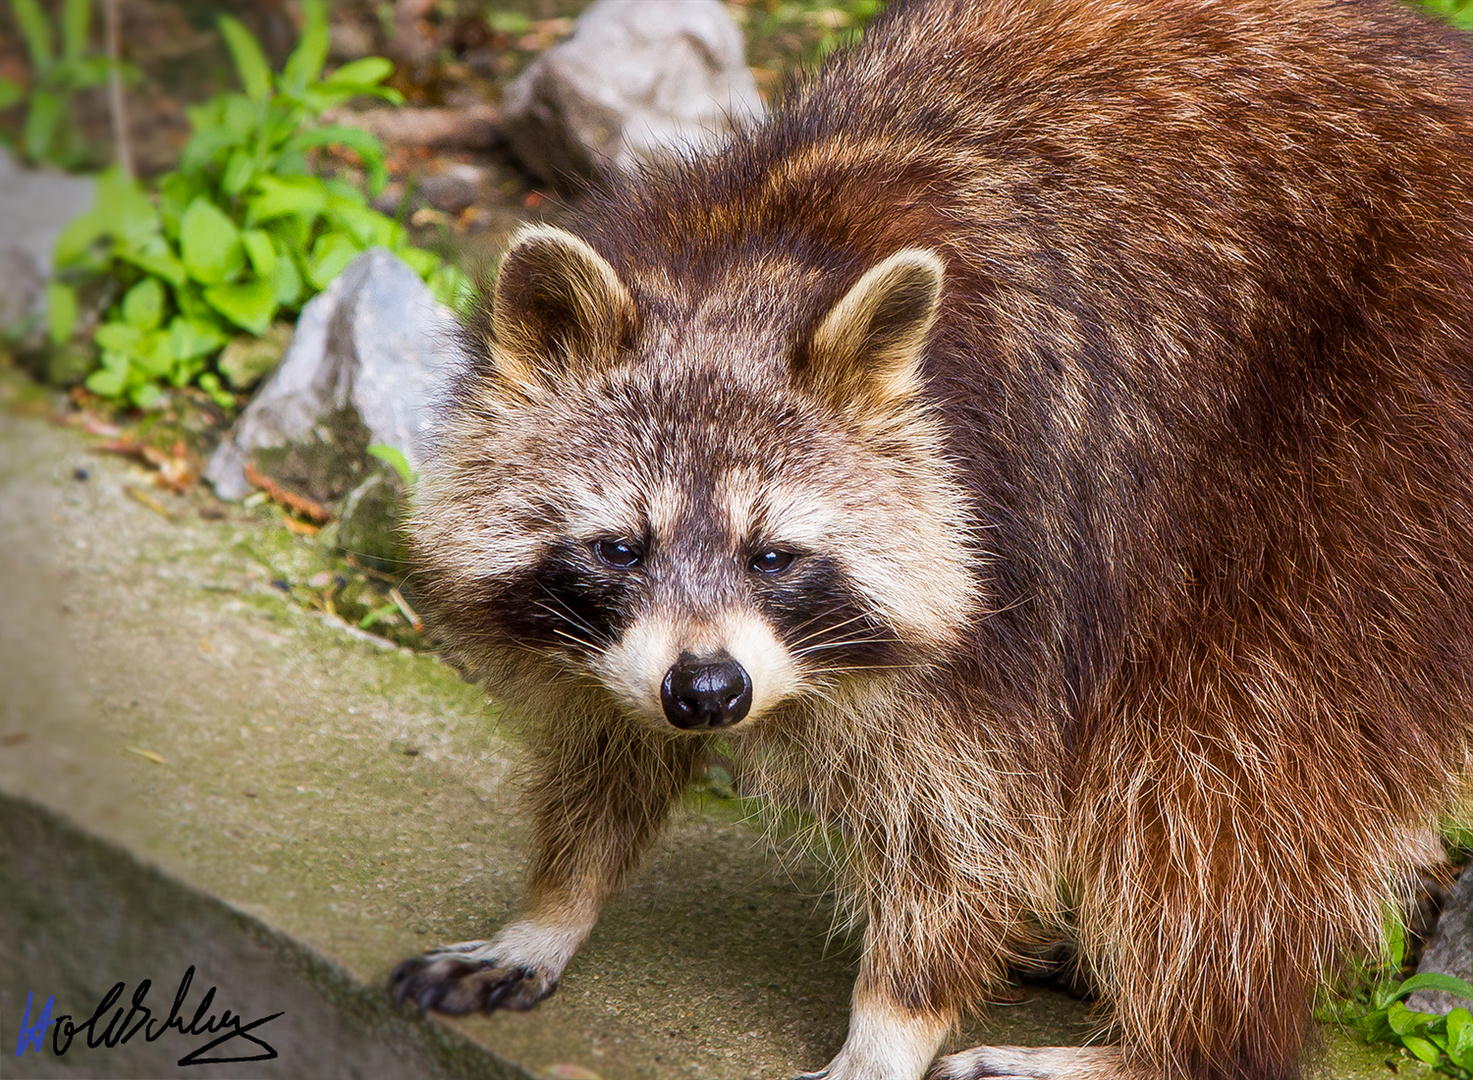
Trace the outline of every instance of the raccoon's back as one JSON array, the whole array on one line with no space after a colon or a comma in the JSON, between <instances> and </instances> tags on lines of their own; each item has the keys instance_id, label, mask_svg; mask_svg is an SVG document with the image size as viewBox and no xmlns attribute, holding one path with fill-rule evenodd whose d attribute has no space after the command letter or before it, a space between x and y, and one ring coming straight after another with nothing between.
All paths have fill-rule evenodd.
<instances>
[{"instance_id":1,"label":"raccoon's back","mask_svg":"<svg viewBox=\"0 0 1473 1080\"><path fill-rule=\"evenodd\" d=\"M978 570L994 614L977 627L979 667L1038 682L1039 696L1086 702L1100 683L1184 626L1258 625L1371 667L1391 661L1358 626L1404 647L1403 684L1432 669L1472 672L1473 493L1467 463L1473 428L1473 46L1456 32L1381 0L1002 0L895 3L864 41L795 91L772 122L715 154L645 177L596 206L581 228L639 293L694 310L713 295L785 323L795 346L864 270L902 247L931 247L946 261L946 290L925 363L929 389L978 519ZM1045 644L1059 662L1044 675L1036 661Z\"/></svg>"}]
</instances>

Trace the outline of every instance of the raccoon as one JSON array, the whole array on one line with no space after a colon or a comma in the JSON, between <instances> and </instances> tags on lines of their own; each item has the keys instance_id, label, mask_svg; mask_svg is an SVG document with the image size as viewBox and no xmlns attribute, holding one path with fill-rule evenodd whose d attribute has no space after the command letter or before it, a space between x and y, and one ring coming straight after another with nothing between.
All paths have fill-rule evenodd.
<instances>
[{"instance_id":1,"label":"raccoon","mask_svg":"<svg viewBox=\"0 0 1473 1080\"><path fill-rule=\"evenodd\" d=\"M533 855L527 913L490 940L451 945L404 962L390 979L397 1000L447 1013L530 1008L547 995L718 737L763 798L802 806L843 845L838 882L864 938L847 1040L823 1073L830 1080L1010 1077L1279 1080L1297 1075L1317 984L1351 955L1378 948L1384 915L1446 821L1466 810L1473 749L1473 53L1457 33L1382 0L921 0L892 5L860 43L793 88L775 117L717 150L610 183L567 230L529 226L512 242L444 408L418 493L413 538L431 613L460 658L533 720ZM1117 1031L1113 1045L1071 1049L980 1048L937 1058L959 1015L1001 991L1011 967L1041 937L1070 934Z\"/></svg>"}]
</instances>

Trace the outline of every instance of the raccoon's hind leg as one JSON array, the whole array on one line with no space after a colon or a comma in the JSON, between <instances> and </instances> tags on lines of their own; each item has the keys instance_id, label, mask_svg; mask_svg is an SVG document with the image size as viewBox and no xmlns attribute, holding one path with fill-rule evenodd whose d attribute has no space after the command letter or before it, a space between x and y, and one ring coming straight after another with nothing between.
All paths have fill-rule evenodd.
<instances>
[{"instance_id":1,"label":"raccoon's hind leg","mask_svg":"<svg viewBox=\"0 0 1473 1080\"><path fill-rule=\"evenodd\" d=\"M1072 865L1080 946L1112 1002L1126 1064L1149 1080L1292 1080L1297 1077L1317 985L1347 954L1378 949L1382 919L1438 802L1436 782L1409 779L1400 754L1375 742L1375 724L1358 722L1352 697L1320 686L1292 656L1255 656L1236 671L1228 648L1209 656L1183 647L1177 660L1139 673L1147 690L1127 713L1089 739L1074 813Z\"/></svg>"},{"instance_id":2,"label":"raccoon's hind leg","mask_svg":"<svg viewBox=\"0 0 1473 1080\"><path fill-rule=\"evenodd\" d=\"M927 1075L927 1080L1124 1080L1127 1076L1119 1049L1115 1047L1058 1047L1040 1048L1001 1046L997 1047L983 1046L939 1058Z\"/></svg>"},{"instance_id":3,"label":"raccoon's hind leg","mask_svg":"<svg viewBox=\"0 0 1473 1080\"><path fill-rule=\"evenodd\" d=\"M527 914L487 941L471 941L434 949L399 964L389 979L395 1002L457 1015L476 1011L527 1010L553 992L564 969L593 926L603 905L621 886L665 818L671 805L690 781L705 744L694 738L671 739L618 723L570 718L569 723L545 725L535 755L530 796L533 813L533 854Z\"/></svg>"}]
</instances>

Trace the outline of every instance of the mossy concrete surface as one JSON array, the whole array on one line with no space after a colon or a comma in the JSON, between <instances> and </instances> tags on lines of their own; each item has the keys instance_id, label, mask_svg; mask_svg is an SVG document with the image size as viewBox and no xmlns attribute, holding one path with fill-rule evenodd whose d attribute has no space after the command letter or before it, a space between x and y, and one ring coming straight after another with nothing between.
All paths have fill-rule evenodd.
<instances>
[{"instance_id":1,"label":"mossy concrete surface","mask_svg":"<svg viewBox=\"0 0 1473 1080\"><path fill-rule=\"evenodd\" d=\"M73 431L0 411L0 1014L0 1076L523 1076L577 1078L781 1078L825 1063L843 1040L855 944L833 934L820 872L791 854L779 860L731 802L691 800L623 899L612 905L553 997L532 1013L451 1020L400 1016L381 988L394 963L433 944L487 936L516 912L528 828L515 809L517 747L481 694L436 659L380 645L292 602L279 587L323 558L311 541L290 536L265 507L204 521L191 498L168 495ZM199 968L188 1012L210 984L219 987L214 1005L251 1018L286 1009L262 1034L280 1056L248 1065L176 1066L202 1039L133 1040L115 1048L12 1056L28 990L84 1020L115 981L154 980L149 1004L165 1012L185 967ZM1025 989L1018 1004L988 1010L957 1042L1083 1042L1093 1029L1087 1006L1051 992ZM1349 1078L1387 1075L1382 1056L1327 1030L1324 1073Z\"/></svg>"}]
</instances>

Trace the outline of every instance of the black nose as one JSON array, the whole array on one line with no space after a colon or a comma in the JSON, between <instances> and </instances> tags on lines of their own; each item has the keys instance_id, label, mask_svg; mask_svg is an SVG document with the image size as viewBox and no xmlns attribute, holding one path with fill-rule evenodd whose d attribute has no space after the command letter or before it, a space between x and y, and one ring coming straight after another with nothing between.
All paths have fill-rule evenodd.
<instances>
[{"instance_id":1,"label":"black nose","mask_svg":"<svg viewBox=\"0 0 1473 1080\"><path fill-rule=\"evenodd\" d=\"M752 703L752 682L742 666L730 657L723 654L702 659L685 654L667 673L661 688L661 699L664 713L671 724L681 729L694 730L724 727L737 723L747 715Z\"/></svg>"}]
</instances>

